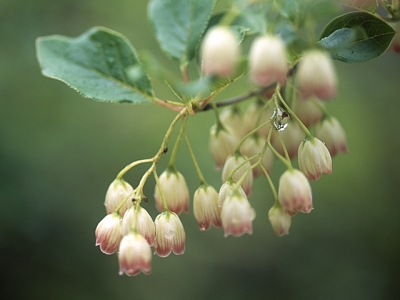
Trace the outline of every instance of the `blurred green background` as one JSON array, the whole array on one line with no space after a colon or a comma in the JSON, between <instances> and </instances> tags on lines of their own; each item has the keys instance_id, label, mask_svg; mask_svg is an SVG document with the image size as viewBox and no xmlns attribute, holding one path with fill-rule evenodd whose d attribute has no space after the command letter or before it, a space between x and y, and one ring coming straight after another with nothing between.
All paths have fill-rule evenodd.
<instances>
[{"instance_id":1,"label":"blurred green background","mask_svg":"<svg viewBox=\"0 0 400 300\"><path fill-rule=\"evenodd\" d=\"M133 160L150 157L155 153L174 114L153 105L142 106L107 104L85 99L62 83L42 77L36 60L34 43L36 37L53 34L76 36L93 26L100 25L116 30L127 36L138 50L148 49L157 56L162 56L145 18L147 1L121 0L38 0L34 1L2 0L0 4L0 161L0 294L2 299L314 299L400 299L400 217L400 160L399 82L400 58L390 53L369 63L357 65L336 64L340 81L340 97L327 105L346 129L350 153L334 158L334 173L312 184L315 210L309 215L299 214L293 220L289 236L278 238L273 232L267 218L267 212L273 201L266 179L258 179L250 199L257 212L252 236L224 238L222 228L200 233L192 213L181 215L187 234L186 252L183 256L153 257L152 274L133 277L119 276L117 255L105 256L95 245L94 229L105 214L103 203L106 190L120 169ZM206 179L218 189L221 184L220 173L214 170L213 162L208 152L208 131L214 120L213 113L201 113L189 121L188 132ZM197 187L198 181L185 146L182 142L177 167L186 177L192 194ZM157 214L152 199L154 182L150 179L145 191L150 200L145 206L154 218ZM133 186L137 183L145 169L140 166L125 177ZM239 93L247 83L246 79L225 93L224 98ZM162 98L172 97L162 84L156 82L155 89ZM274 182L278 180L283 167L275 162ZM159 165L160 173L167 164L167 156ZM166 65L177 71L177 66L161 58Z\"/></svg>"}]
</instances>

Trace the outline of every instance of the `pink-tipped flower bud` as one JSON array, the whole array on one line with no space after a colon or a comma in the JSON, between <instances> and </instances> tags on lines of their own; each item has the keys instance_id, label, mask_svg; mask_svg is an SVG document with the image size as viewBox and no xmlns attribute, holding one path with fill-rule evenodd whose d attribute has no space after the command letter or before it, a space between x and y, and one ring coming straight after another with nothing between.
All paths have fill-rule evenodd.
<instances>
[{"instance_id":1,"label":"pink-tipped flower bud","mask_svg":"<svg viewBox=\"0 0 400 300\"><path fill-rule=\"evenodd\" d=\"M226 160L229 155L233 154L238 143L240 139L236 133L231 127L226 125L222 126L214 123L210 130L210 138L209 145L211 153L214 159L216 168L219 169L223 166Z\"/></svg>"},{"instance_id":2,"label":"pink-tipped flower bud","mask_svg":"<svg viewBox=\"0 0 400 300\"><path fill-rule=\"evenodd\" d=\"M346 135L344 130L341 125L337 119L333 117L329 117L324 119L316 125L316 129L315 133L317 138L321 140L325 144L329 151L332 157L336 156L340 152L347 153L347 148Z\"/></svg>"},{"instance_id":3,"label":"pink-tipped flower bud","mask_svg":"<svg viewBox=\"0 0 400 300\"><path fill-rule=\"evenodd\" d=\"M228 27L218 26L208 30L203 40L201 49L202 57L202 70L205 75L217 75L221 77L229 77L234 73L236 64L239 57L240 52L238 44L239 44L237 37Z\"/></svg>"},{"instance_id":4,"label":"pink-tipped flower bud","mask_svg":"<svg viewBox=\"0 0 400 300\"><path fill-rule=\"evenodd\" d=\"M151 264L152 256L150 247L148 243L144 237L138 233L132 232L123 237L119 250L118 258L120 267L119 273L121 276L124 272L129 276L134 276L142 272L147 275L151 273Z\"/></svg>"},{"instance_id":5,"label":"pink-tipped flower bud","mask_svg":"<svg viewBox=\"0 0 400 300\"><path fill-rule=\"evenodd\" d=\"M322 173L331 174L332 172L332 160L329 151L325 145L317 138L310 139L305 139L300 145L298 149L298 161L299 167L306 177L311 180L315 180L319 179L322 175Z\"/></svg>"},{"instance_id":6,"label":"pink-tipped flower bud","mask_svg":"<svg viewBox=\"0 0 400 300\"><path fill-rule=\"evenodd\" d=\"M264 103L260 101L255 101L250 104L246 111L244 120L245 122L244 126L246 129L246 133L248 133L255 129L256 127L269 121L274 113L273 108L270 106L264 109ZM267 138L269 132L271 127L271 123L267 123L267 124L258 130L258 132L262 137Z\"/></svg>"},{"instance_id":7,"label":"pink-tipped flower bud","mask_svg":"<svg viewBox=\"0 0 400 300\"><path fill-rule=\"evenodd\" d=\"M279 236L288 235L289 233L289 229L291 225L291 216L278 204L279 205L274 205L269 211L268 216L271 224L275 233Z\"/></svg>"},{"instance_id":8,"label":"pink-tipped flower bud","mask_svg":"<svg viewBox=\"0 0 400 300\"><path fill-rule=\"evenodd\" d=\"M399 54L400 54L400 33L399 35L400 29L400 23L399 21L395 23L389 23L389 24L396 32L393 38L391 43L390 48L394 53Z\"/></svg>"},{"instance_id":9,"label":"pink-tipped flower bud","mask_svg":"<svg viewBox=\"0 0 400 300\"><path fill-rule=\"evenodd\" d=\"M109 255L117 252L122 238L121 229L121 218L117 213L109 214L102 219L97 226L95 231L96 241L95 245L97 246L99 245L102 252Z\"/></svg>"},{"instance_id":10,"label":"pink-tipped flower bud","mask_svg":"<svg viewBox=\"0 0 400 300\"><path fill-rule=\"evenodd\" d=\"M308 128L317 123L322 119L323 113L320 107L318 106L324 106L324 103L317 99L313 101L311 99L307 100L295 101L293 109L296 115L307 128ZM318 104L314 103L318 101Z\"/></svg>"},{"instance_id":11,"label":"pink-tipped flower bud","mask_svg":"<svg viewBox=\"0 0 400 300\"><path fill-rule=\"evenodd\" d=\"M245 177L241 184L241 186L246 194L246 196L250 194L252 190L253 180L253 175L251 170L248 172L251 166L249 161L245 162L247 159L247 157L240 155L230 155L226 161L224 167L222 171L222 182L226 182L231 172L237 168L238 168L233 174L232 178L234 182L238 182L243 175ZM238 166L243 165L240 167Z\"/></svg>"},{"instance_id":12,"label":"pink-tipped flower bud","mask_svg":"<svg viewBox=\"0 0 400 300\"><path fill-rule=\"evenodd\" d=\"M238 191L234 191L223 203L221 214L222 224L225 233L225 237L231 234L235 236L240 236L245 233L252 234L252 222L255 218L255 211L251 206L247 198Z\"/></svg>"},{"instance_id":13,"label":"pink-tipped flower bud","mask_svg":"<svg viewBox=\"0 0 400 300\"><path fill-rule=\"evenodd\" d=\"M201 185L196 191L194 195L193 202L193 212L196 220L200 229L204 231L210 229L211 225L218 228L222 226L220 215L221 214L220 209L218 205L218 194L216 190L212 186L208 185Z\"/></svg>"},{"instance_id":14,"label":"pink-tipped flower bud","mask_svg":"<svg viewBox=\"0 0 400 300\"><path fill-rule=\"evenodd\" d=\"M333 64L330 58L323 52L319 50L310 50L304 54L303 58L300 60L297 75L297 83L302 99L306 99L310 97L314 96L322 100L326 100L333 97L336 93L337 79Z\"/></svg>"},{"instance_id":15,"label":"pink-tipped flower bud","mask_svg":"<svg viewBox=\"0 0 400 300\"><path fill-rule=\"evenodd\" d=\"M134 191L131 185L122 179L115 179L111 184L108 189L106 195L104 204L106 208L107 213L109 214L113 213L123 200L125 202L118 212L123 217L126 211L131 207L133 203L132 203L131 199L126 198L133 195Z\"/></svg>"},{"instance_id":16,"label":"pink-tipped flower bud","mask_svg":"<svg viewBox=\"0 0 400 300\"><path fill-rule=\"evenodd\" d=\"M247 157L251 157L255 155L260 153L263 149L265 141L257 134L255 134L246 139L242 145L241 149L241 153ZM272 170L273 163L274 157L272 152L269 146L264 153L261 163L268 173L271 174ZM261 166L258 166L253 169L253 177L255 178L264 173L263 172ZM255 157L250 160L251 164L255 164L259 159L259 157Z\"/></svg>"},{"instance_id":17,"label":"pink-tipped flower bud","mask_svg":"<svg viewBox=\"0 0 400 300\"><path fill-rule=\"evenodd\" d=\"M124 236L135 230L145 238L151 247L153 245L155 236L155 226L153 221L147 210L139 206L137 209L134 205L126 212L123 218L122 223L122 235ZM136 228L133 227L136 226Z\"/></svg>"},{"instance_id":18,"label":"pink-tipped flower bud","mask_svg":"<svg viewBox=\"0 0 400 300\"><path fill-rule=\"evenodd\" d=\"M169 168L160 175L159 179L162 190L169 210L179 215L182 211L189 212L189 192L184 176L179 172L173 168ZM156 185L154 194L156 206L159 212L164 211L164 207L161 195L159 190L158 185Z\"/></svg>"},{"instance_id":19,"label":"pink-tipped flower bud","mask_svg":"<svg viewBox=\"0 0 400 300\"><path fill-rule=\"evenodd\" d=\"M292 216L293 216L300 211L305 213L309 213L312 209L312 196L310 184L305 176L302 172L298 170L292 169L284 172L281 176L279 182L278 199L284 210Z\"/></svg>"},{"instance_id":20,"label":"pink-tipped flower bud","mask_svg":"<svg viewBox=\"0 0 400 300\"><path fill-rule=\"evenodd\" d=\"M170 255L171 251L177 255L183 254L185 250L185 243L186 237L184 229L182 224L179 218L175 213L171 212L163 212L157 216L155 222L156 234L154 246L156 254L161 257L166 257Z\"/></svg>"},{"instance_id":21,"label":"pink-tipped flower bud","mask_svg":"<svg viewBox=\"0 0 400 300\"><path fill-rule=\"evenodd\" d=\"M272 137L272 145L282 156L286 156L281 142L277 135L279 134L284 143L288 153L290 159L293 159L297 154L299 146L304 139L305 135L298 123L294 121L290 121L287 127L282 131L274 131Z\"/></svg>"},{"instance_id":22,"label":"pink-tipped flower bud","mask_svg":"<svg viewBox=\"0 0 400 300\"><path fill-rule=\"evenodd\" d=\"M226 181L221 187L218 196L218 205L220 208L222 207L225 200L232 194L235 189L235 187L236 183L232 181ZM241 195L246 198L247 196L242 187L238 187L238 191L240 194Z\"/></svg>"},{"instance_id":23,"label":"pink-tipped flower bud","mask_svg":"<svg viewBox=\"0 0 400 300\"><path fill-rule=\"evenodd\" d=\"M251 79L256 85L263 86L267 86L276 82L283 84L286 79L288 64L286 56L285 45L282 39L276 36L266 35L256 39L251 46L249 57L249 64Z\"/></svg>"},{"instance_id":24,"label":"pink-tipped flower bud","mask_svg":"<svg viewBox=\"0 0 400 300\"><path fill-rule=\"evenodd\" d=\"M244 116L243 113L238 106L234 105L235 106L230 106L222 110L219 115L221 123L231 128L237 134L238 138L240 138L244 137L246 133L246 129L243 125L244 120Z\"/></svg>"}]
</instances>

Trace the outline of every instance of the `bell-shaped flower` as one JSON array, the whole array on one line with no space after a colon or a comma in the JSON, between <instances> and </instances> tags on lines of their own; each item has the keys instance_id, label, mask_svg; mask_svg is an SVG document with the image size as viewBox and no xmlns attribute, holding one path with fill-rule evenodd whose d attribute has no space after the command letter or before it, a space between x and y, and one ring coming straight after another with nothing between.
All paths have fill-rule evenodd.
<instances>
[{"instance_id":1,"label":"bell-shaped flower","mask_svg":"<svg viewBox=\"0 0 400 300\"><path fill-rule=\"evenodd\" d=\"M281 236L289 234L289 229L291 225L291 217L289 213L288 213L278 204L279 205L275 205L270 209L268 214L269 220L272 226L275 233L279 236Z\"/></svg>"},{"instance_id":2,"label":"bell-shaped flower","mask_svg":"<svg viewBox=\"0 0 400 300\"><path fill-rule=\"evenodd\" d=\"M304 174L300 171L295 169L291 169L284 172L281 176L279 182L278 196L279 202L285 211L292 216L293 216L300 211L305 213L309 213L312 209L312 196L310 184Z\"/></svg>"},{"instance_id":3,"label":"bell-shaped flower","mask_svg":"<svg viewBox=\"0 0 400 300\"><path fill-rule=\"evenodd\" d=\"M299 118L304 125L308 128L317 123L320 121L323 115L323 111L321 110L320 106L324 106L323 102L315 98L313 102L311 99L307 100L298 100L294 102L293 110L298 118ZM318 104L314 103L318 101Z\"/></svg>"},{"instance_id":4,"label":"bell-shaped flower","mask_svg":"<svg viewBox=\"0 0 400 300\"><path fill-rule=\"evenodd\" d=\"M249 161L245 162L247 160L247 156L234 154L228 157L224 165L222 172L222 182L226 182L231 172L237 169L233 174L232 178L234 182L238 182L243 175L245 177L241 184L242 187L247 196L252 192L253 179L253 175L252 171L248 171L251 165Z\"/></svg>"},{"instance_id":5,"label":"bell-shaped flower","mask_svg":"<svg viewBox=\"0 0 400 300\"><path fill-rule=\"evenodd\" d=\"M240 236L246 233L252 234L252 222L255 218L255 211L251 206L247 198L237 191L234 191L223 203L221 213L222 225L225 233L225 237L229 235Z\"/></svg>"},{"instance_id":6,"label":"bell-shaped flower","mask_svg":"<svg viewBox=\"0 0 400 300\"><path fill-rule=\"evenodd\" d=\"M161 174L159 178L160 184L162 190L169 210L179 215L182 211L189 212L189 191L184 176L174 168L169 168ZM156 206L159 212L164 211L163 201L160 193L158 185L156 185L154 194Z\"/></svg>"},{"instance_id":7,"label":"bell-shaped flower","mask_svg":"<svg viewBox=\"0 0 400 300\"><path fill-rule=\"evenodd\" d=\"M239 139L240 139L245 136L246 132L246 128L243 125L244 119L244 115L243 113L237 105L232 105L222 110L219 115L221 123L229 127L235 132Z\"/></svg>"},{"instance_id":8,"label":"bell-shaped flower","mask_svg":"<svg viewBox=\"0 0 400 300\"><path fill-rule=\"evenodd\" d=\"M117 252L122 238L121 229L121 218L117 213L113 213L105 216L99 223L96 228L95 232L96 240L95 245L97 246L99 245L102 252L109 255Z\"/></svg>"},{"instance_id":9,"label":"bell-shaped flower","mask_svg":"<svg viewBox=\"0 0 400 300\"><path fill-rule=\"evenodd\" d=\"M347 153L347 148L346 135L344 130L339 122L335 117L329 117L324 119L316 125L315 132L316 137L321 140L325 144L329 151L332 157L336 156L340 152Z\"/></svg>"},{"instance_id":10,"label":"bell-shaped flower","mask_svg":"<svg viewBox=\"0 0 400 300\"><path fill-rule=\"evenodd\" d=\"M106 195L104 204L106 208L107 213L109 214L113 213L118 206L119 206L122 201L126 201L125 202L118 212L123 217L126 211L131 207L133 203L132 203L131 199L127 199L127 197L132 196L134 191L131 185L122 179L115 179L111 184L108 189Z\"/></svg>"},{"instance_id":11,"label":"bell-shaped flower","mask_svg":"<svg viewBox=\"0 0 400 300\"><path fill-rule=\"evenodd\" d=\"M155 222L156 234L154 246L156 254L161 257L167 257L172 252L178 255L184 254L185 248L185 243L186 237L184 229L182 224L179 218L175 213L166 211L157 216Z\"/></svg>"},{"instance_id":12,"label":"bell-shaped flower","mask_svg":"<svg viewBox=\"0 0 400 300\"><path fill-rule=\"evenodd\" d=\"M138 205L137 209L134 205L126 212L123 218L122 223L122 235L124 236L135 230L145 238L151 247L153 245L155 236L155 226L153 221L147 210Z\"/></svg>"},{"instance_id":13,"label":"bell-shaped flower","mask_svg":"<svg viewBox=\"0 0 400 300\"><path fill-rule=\"evenodd\" d=\"M256 133L245 140L240 150L242 154L248 157L251 157L262 152L265 142L265 140L263 139ZM274 156L269 146L264 153L261 163L269 174L271 174L273 164ZM253 170L253 177L255 178L264 173L263 172L260 166L256 166ZM251 164L255 164L259 159L259 157L255 157L249 161Z\"/></svg>"},{"instance_id":14,"label":"bell-shaped flower","mask_svg":"<svg viewBox=\"0 0 400 300\"><path fill-rule=\"evenodd\" d=\"M298 70L296 75L298 88L302 99L306 99L310 97L314 96L322 100L326 100L336 95L337 83L336 73L331 59L326 54L326 53L320 50L311 50L303 54L303 58L300 60Z\"/></svg>"},{"instance_id":15,"label":"bell-shaped flower","mask_svg":"<svg viewBox=\"0 0 400 300\"><path fill-rule=\"evenodd\" d=\"M313 138L309 139L305 139L300 145L298 149L298 161L299 167L306 177L311 180L315 180L319 179L322 175L322 173L331 174L332 172L332 160L329 151L325 145L317 138Z\"/></svg>"},{"instance_id":16,"label":"bell-shaped flower","mask_svg":"<svg viewBox=\"0 0 400 300\"><path fill-rule=\"evenodd\" d=\"M284 143L288 153L291 160L297 155L299 146L304 139L305 135L303 131L297 122L293 120L291 120L286 128L282 131L274 131L272 137L272 143L273 147L277 150L277 152L283 156L286 156L281 142L277 135L279 134Z\"/></svg>"},{"instance_id":17,"label":"bell-shaped flower","mask_svg":"<svg viewBox=\"0 0 400 300\"><path fill-rule=\"evenodd\" d=\"M257 38L252 44L249 56L249 66L251 78L256 85L263 86L267 86L273 83L277 82L281 84L285 83L288 66L286 55L285 45L282 39L277 36L265 35Z\"/></svg>"},{"instance_id":18,"label":"bell-shaped flower","mask_svg":"<svg viewBox=\"0 0 400 300\"><path fill-rule=\"evenodd\" d=\"M224 202L232 193L235 189L235 187L236 183L233 181L226 181L221 187L218 196L218 205L220 208L222 207ZM242 187L240 187L242 186L238 187L238 191L242 196L246 198L247 196Z\"/></svg>"},{"instance_id":19,"label":"bell-shaped flower","mask_svg":"<svg viewBox=\"0 0 400 300\"><path fill-rule=\"evenodd\" d=\"M239 43L237 38L233 31L227 27L221 26L217 26L209 29L206 33L201 46L202 64L202 72L206 75L217 75L221 77L228 77L233 75L240 54Z\"/></svg>"},{"instance_id":20,"label":"bell-shaped flower","mask_svg":"<svg viewBox=\"0 0 400 300\"><path fill-rule=\"evenodd\" d=\"M209 145L211 153L214 159L216 168L219 169L223 166L226 160L229 155L233 154L234 151L240 140L240 139L236 132L228 125L214 124L210 129L210 136Z\"/></svg>"},{"instance_id":21,"label":"bell-shaped flower","mask_svg":"<svg viewBox=\"0 0 400 300\"><path fill-rule=\"evenodd\" d=\"M139 274L141 271L147 275L151 273L151 264L152 256L150 247L148 243L144 237L138 233L134 232L130 232L130 233L124 236L122 240L120 245L118 258L120 267L119 273L121 276L124 272L129 276L133 276Z\"/></svg>"},{"instance_id":22,"label":"bell-shaped flower","mask_svg":"<svg viewBox=\"0 0 400 300\"><path fill-rule=\"evenodd\" d=\"M265 123L270 120L274 112L271 106L264 108L264 103L258 100L251 103L248 107L245 114L244 121L244 126L246 130L246 134L250 132L258 126ZM267 123L267 124L259 129L258 132L263 138L267 138L271 127L271 123Z\"/></svg>"},{"instance_id":23,"label":"bell-shaped flower","mask_svg":"<svg viewBox=\"0 0 400 300\"><path fill-rule=\"evenodd\" d=\"M200 230L209 230L212 224L215 227L221 227L222 225L220 215L221 214L220 209L218 205L218 194L216 190L212 186L208 185L201 185L195 192L193 200L193 210L194 216L199 226Z\"/></svg>"}]
</instances>

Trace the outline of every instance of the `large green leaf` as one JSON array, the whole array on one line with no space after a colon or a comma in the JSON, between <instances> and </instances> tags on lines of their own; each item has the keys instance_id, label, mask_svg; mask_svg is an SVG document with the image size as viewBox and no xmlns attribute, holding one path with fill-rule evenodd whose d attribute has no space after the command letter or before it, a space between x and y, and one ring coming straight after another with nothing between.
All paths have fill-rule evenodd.
<instances>
[{"instance_id":1,"label":"large green leaf","mask_svg":"<svg viewBox=\"0 0 400 300\"><path fill-rule=\"evenodd\" d=\"M86 97L101 101L120 102L143 103L151 102L153 92L147 76L142 72L137 76L130 76L132 68L141 68L135 50L126 38L120 34L106 28L94 27L76 38L65 37L57 35L38 38L36 43L38 59L42 70L43 75L62 81Z\"/></svg>"},{"instance_id":2,"label":"large green leaf","mask_svg":"<svg viewBox=\"0 0 400 300\"><path fill-rule=\"evenodd\" d=\"M375 58L381 55L386 51L390 44L395 32L388 24L377 17L365 12L350 12L334 19L326 26L321 35L320 44L328 50L332 58L338 60L348 63L352 63L365 62Z\"/></svg>"},{"instance_id":3,"label":"large green leaf","mask_svg":"<svg viewBox=\"0 0 400 300\"><path fill-rule=\"evenodd\" d=\"M156 37L162 49L167 55L180 61L183 65L187 63L193 58L205 30L216 0L152 0L149 4L149 18L153 27Z\"/></svg>"}]
</instances>

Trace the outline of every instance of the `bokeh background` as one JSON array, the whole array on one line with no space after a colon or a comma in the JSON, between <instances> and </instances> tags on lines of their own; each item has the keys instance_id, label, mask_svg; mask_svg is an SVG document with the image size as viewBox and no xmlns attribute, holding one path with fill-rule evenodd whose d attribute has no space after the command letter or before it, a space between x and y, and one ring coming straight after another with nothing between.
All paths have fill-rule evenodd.
<instances>
[{"instance_id":1,"label":"bokeh background","mask_svg":"<svg viewBox=\"0 0 400 300\"><path fill-rule=\"evenodd\" d=\"M106 190L120 169L133 160L150 157L155 153L174 114L153 105L142 106L107 104L85 99L62 83L42 77L37 63L34 44L36 37L53 34L76 36L93 26L100 25L116 30L127 36L138 50L149 50L174 71L177 66L163 58L146 20L146 0L31 0L1 0L0 6L0 294L2 299L255 299L400 299L400 183L400 104L399 100L400 58L391 53L365 64L354 65L336 64L340 79L339 98L327 105L347 131L349 153L334 158L334 173L312 184L315 209L310 215L299 214L293 220L289 236L278 238L273 232L267 218L267 212L273 201L266 179L258 179L250 199L257 212L252 235L224 238L222 228L200 233L192 213L181 215L187 234L186 252L183 256L153 257L152 274L133 277L119 276L117 255L105 256L95 245L94 229L105 213L103 203ZM216 171L208 151L208 131L214 120L213 113L201 113L190 120L188 131L200 165L208 181L218 189L221 184L220 173ZM176 167L185 175L192 193L197 187L198 181L185 146L182 142ZM145 206L154 218L157 214L152 199L154 182L150 179L145 191L150 200ZM126 179L135 186L145 169L140 166L127 174ZM245 78L234 88L228 90L220 99L240 93L248 85ZM160 97L169 98L170 94L160 82L154 86ZM277 161L273 178L276 183L283 167ZM159 171L166 167L167 157L160 162Z\"/></svg>"}]
</instances>

